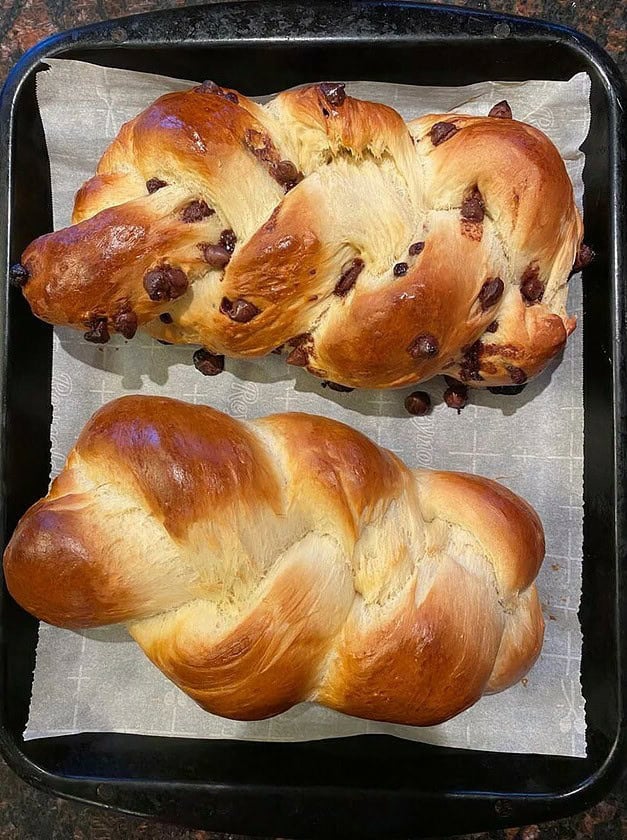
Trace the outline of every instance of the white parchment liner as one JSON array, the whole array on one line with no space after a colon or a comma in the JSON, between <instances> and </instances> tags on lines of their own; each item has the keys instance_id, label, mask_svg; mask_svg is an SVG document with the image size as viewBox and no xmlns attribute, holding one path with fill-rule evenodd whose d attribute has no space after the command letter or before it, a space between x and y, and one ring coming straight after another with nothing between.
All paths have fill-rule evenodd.
<instances>
[{"instance_id":1,"label":"white parchment liner","mask_svg":"<svg viewBox=\"0 0 627 840\"><path fill-rule=\"evenodd\" d=\"M546 638L541 658L527 678L503 694L486 698L447 724L425 729L366 722L306 703L274 719L250 723L234 722L205 714L150 663L121 626L78 634L41 625L27 739L88 731L106 731L177 736L271 740L303 740L371 733L386 733L436 744L491 750L585 756L585 716L580 684L581 634L577 614L581 591L583 430L581 277L571 280L569 308L580 320L562 359L516 398L473 393L471 405L459 415L441 404L442 380L426 384L437 407L427 418L410 418L402 407L407 390L338 393L322 390L319 381L274 356L255 361L228 361L224 375L205 379L191 366L192 347L166 347L142 335L127 343L118 336L104 347L87 344L78 332L55 329L53 371L52 475L56 475L88 416L106 401L127 393L163 394L213 406L241 419L283 410L301 410L343 420L398 454L411 466L464 470L496 478L529 500L541 516L547 535L547 555L538 583L546 620ZM190 82L62 60L50 60L50 70L38 75L37 90L51 164L55 228L68 225L75 191L94 171L100 155L122 124L164 92L189 87ZM539 127L554 141L564 158L581 207L584 155L578 150L589 129L589 78L580 73L567 82L484 83L458 88L419 87L367 82L347 84L349 94L389 103L407 119L429 112L487 113L492 104L506 97L516 118Z\"/></svg>"}]
</instances>

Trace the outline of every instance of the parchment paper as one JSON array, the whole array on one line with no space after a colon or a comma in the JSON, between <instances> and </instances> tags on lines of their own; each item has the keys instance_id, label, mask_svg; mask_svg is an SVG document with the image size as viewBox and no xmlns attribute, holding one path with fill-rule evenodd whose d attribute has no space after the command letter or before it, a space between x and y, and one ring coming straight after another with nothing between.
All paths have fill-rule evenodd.
<instances>
[{"instance_id":1,"label":"parchment paper","mask_svg":"<svg viewBox=\"0 0 627 840\"><path fill-rule=\"evenodd\" d=\"M546 620L546 638L541 658L527 678L503 694L482 699L476 706L444 725L423 729L364 722L307 703L269 721L246 723L223 720L203 712L149 663L122 626L78 634L41 624L27 739L87 731L107 731L195 737L267 740L302 740L368 733L385 733L445 745L503 751L585 755L585 716L580 684L581 633L577 615L581 585L582 527L582 322L580 277L571 280L569 310L580 317L563 359L514 398L473 392L471 405L459 415L442 404L443 381L437 379L425 386L437 404L431 416L411 419L402 408L406 391L336 393L322 390L318 381L275 356L255 361L227 361L225 374L214 378L203 378L191 365L192 347L166 347L142 335L127 343L118 336L102 347L86 343L78 332L55 329L53 367L52 475L58 473L83 424L102 403L124 393L165 394L216 407L238 418L250 418L281 410L302 410L343 420L401 456L409 465L469 471L498 479L529 500L540 514L546 530L547 554L538 582ZM121 125L163 92L185 88L190 82L54 59L49 70L38 75L37 89L51 164L55 227L68 225L75 190L94 173L99 156ZM589 79L581 73L568 82L484 83L462 88L426 88L367 82L346 85L351 94L386 102L408 119L426 112L454 110L484 115L494 103L507 97L516 118L540 127L560 148L581 205L583 156L579 149L589 130Z\"/></svg>"}]
</instances>

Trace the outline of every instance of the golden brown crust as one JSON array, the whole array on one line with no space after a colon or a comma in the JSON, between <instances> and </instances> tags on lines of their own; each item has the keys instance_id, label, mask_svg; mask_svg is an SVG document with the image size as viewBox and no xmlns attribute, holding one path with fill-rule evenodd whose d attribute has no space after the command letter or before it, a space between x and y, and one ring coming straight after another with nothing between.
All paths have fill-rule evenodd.
<instances>
[{"instance_id":1,"label":"golden brown crust","mask_svg":"<svg viewBox=\"0 0 627 840\"><path fill-rule=\"evenodd\" d=\"M166 94L124 127L101 159L97 175L78 192L72 227L39 238L25 250L22 261L31 275L23 290L35 313L45 320L89 331L95 322L129 336L128 323L119 315L130 312L137 326L169 342L198 344L229 356L260 356L304 333L309 341L291 362L305 366L314 374L351 387L397 388L444 372L476 386L519 384L540 372L564 344L575 323L565 312L567 282L583 233L567 172L557 150L541 132L516 120L432 114L406 124L390 107L345 96L343 90L315 85L283 93L263 108L230 90L206 84L190 91ZM143 281L148 273L167 269L178 272L176 290L152 295ZM236 237L232 253L215 252L226 229ZM416 352L416 342L427 335L432 353ZM208 215L185 213L192 203L203 202ZM498 278L503 289L486 297L485 286ZM172 322L164 325L157 316L168 311Z\"/></svg>"},{"instance_id":2,"label":"golden brown crust","mask_svg":"<svg viewBox=\"0 0 627 840\"><path fill-rule=\"evenodd\" d=\"M342 423L301 414L283 414L244 424L211 409L164 398L133 396L110 402L93 416L48 495L23 516L4 554L7 588L22 606L48 622L68 627L86 627L123 621L151 660L206 710L229 717L251 719L274 715L299 702L311 699L356 716L419 725L434 724L457 714L487 692L499 691L521 678L540 652L544 625L534 582L545 549L539 518L524 501L495 482L469 475L408 470L396 457Z\"/></svg>"}]
</instances>

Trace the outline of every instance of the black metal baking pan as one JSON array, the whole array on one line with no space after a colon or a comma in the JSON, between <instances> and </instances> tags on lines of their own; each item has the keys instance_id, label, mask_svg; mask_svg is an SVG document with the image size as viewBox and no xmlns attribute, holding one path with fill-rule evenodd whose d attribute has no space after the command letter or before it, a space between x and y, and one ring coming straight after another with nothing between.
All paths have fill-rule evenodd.
<instances>
[{"instance_id":1,"label":"black metal baking pan","mask_svg":"<svg viewBox=\"0 0 627 840\"><path fill-rule=\"evenodd\" d=\"M442 835L538 822L584 809L601 796L618 772L624 750L625 550L625 295L623 284L625 241L626 92L617 70L605 53L585 36L559 26L465 9L404 3L293 3L262 2L189 8L146 14L79 29L47 39L24 56L8 78L1 99L0 205L7 235L0 237L0 263L5 271L30 240L52 228L49 165L35 97L35 75L48 57L57 56L199 80L211 77L254 96L316 79L364 79L435 85L459 85L488 79L521 80L533 77L564 79L583 69L592 79L592 126L586 143L585 198L586 238L598 255L585 275L584 393L585 409L585 496L583 597L580 614L584 634L583 687L586 700L588 757L584 759L453 750L376 736L296 744L249 743L92 734L26 742L21 739L28 712L38 623L17 606L3 589L0 622L0 747L10 766L31 783L51 793L180 824L228 832L291 837L380 837ZM5 284L0 305L2 343L0 352L2 533L4 547L20 514L47 489L50 463L50 386L52 330L32 316L20 293Z\"/></svg>"}]
</instances>

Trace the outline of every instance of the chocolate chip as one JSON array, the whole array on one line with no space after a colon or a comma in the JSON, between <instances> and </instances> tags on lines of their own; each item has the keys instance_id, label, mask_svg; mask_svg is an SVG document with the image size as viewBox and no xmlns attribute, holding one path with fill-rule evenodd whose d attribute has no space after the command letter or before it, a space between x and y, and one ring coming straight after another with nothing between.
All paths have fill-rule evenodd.
<instances>
[{"instance_id":1,"label":"chocolate chip","mask_svg":"<svg viewBox=\"0 0 627 840\"><path fill-rule=\"evenodd\" d=\"M434 146L437 146L451 137L459 130L457 128L453 123L441 121L443 122L438 122L433 125L430 131L430 137Z\"/></svg>"},{"instance_id":2,"label":"chocolate chip","mask_svg":"<svg viewBox=\"0 0 627 840\"><path fill-rule=\"evenodd\" d=\"M288 160L280 160L272 169L273 177L281 184L286 184L290 182L296 182L300 176L302 178L295 164Z\"/></svg>"},{"instance_id":3,"label":"chocolate chip","mask_svg":"<svg viewBox=\"0 0 627 840\"><path fill-rule=\"evenodd\" d=\"M495 320L490 323L486 328L486 332L493 333L497 331L499 326L498 321Z\"/></svg>"},{"instance_id":4,"label":"chocolate chip","mask_svg":"<svg viewBox=\"0 0 627 840\"><path fill-rule=\"evenodd\" d=\"M529 303L534 303L541 300L545 289L544 285L539 278L539 266L536 264L531 264L525 270L521 279L520 289L522 297Z\"/></svg>"},{"instance_id":5,"label":"chocolate chip","mask_svg":"<svg viewBox=\"0 0 627 840\"><path fill-rule=\"evenodd\" d=\"M345 84L341 83L332 83L326 82L319 85L319 89L328 103L333 107L338 107L342 105L346 99Z\"/></svg>"},{"instance_id":6,"label":"chocolate chip","mask_svg":"<svg viewBox=\"0 0 627 840\"><path fill-rule=\"evenodd\" d=\"M231 255L225 248L220 245L208 243L199 243L198 246L202 253L204 261L213 268L220 269L224 268L228 263L230 261Z\"/></svg>"},{"instance_id":7,"label":"chocolate chip","mask_svg":"<svg viewBox=\"0 0 627 840\"><path fill-rule=\"evenodd\" d=\"M254 155L259 160L267 164L275 165L275 161L278 154L269 136L255 129L249 129L245 130L244 141L246 146Z\"/></svg>"},{"instance_id":8,"label":"chocolate chip","mask_svg":"<svg viewBox=\"0 0 627 840\"><path fill-rule=\"evenodd\" d=\"M226 229L221 232L219 240L219 244L230 254L232 254L234 250L237 238L234 232L230 229Z\"/></svg>"},{"instance_id":9,"label":"chocolate chip","mask_svg":"<svg viewBox=\"0 0 627 840\"><path fill-rule=\"evenodd\" d=\"M167 182L164 181L158 178L150 178L146 183L146 188L149 194L152 194L162 188L168 186Z\"/></svg>"},{"instance_id":10,"label":"chocolate chip","mask_svg":"<svg viewBox=\"0 0 627 840\"><path fill-rule=\"evenodd\" d=\"M328 117L329 117L330 113L327 109L323 107L322 110L322 112L325 118Z\"/></svg>"},{"instance_id":11,"label":"chocolate chip","mask_svg":"<svg viewBox=\"0 0 627 840\"><path fill-rule=\"evenodd\" d=\"M287 344L292 347L297 347L305 343L311 343L313 339L311 333L306 332L297 335L287 340Z\"/></svg>"},{"instance_id":12,"label":"chocolate chip","mask_svg":"<svg viewBox=\"0 0 627 840\"><path fill-rule=\"evenodd\" d=\"M411 244L409 248L409 256L416 256L420 254L423 250L425 245L425 241L422 241Z\"/></svg>"},{"instance_id":13,"label":"chocolate chip","mask_svg":"<svg viewBox=\"0 0 627 840\"><path fill-rule=\"evenodd\" d=\"M423 416L430 412L431 408L431 400L428 393L420 391L415 391L408 395L404 401L404 406L409 414L417 416Z\"/></svg>"},{"instance_id":14,"label":"chocolate chip","mask_svg":"<svg viewBox=\"0 0 627 840\"><path fill-rule=\"evenodd\" d=\"M464 356L461 362L459 374L461 379L465 382L470 380L475 381L482 381L483 378L479 372L481 367L481 354L483 350L483 343L478 339L470 347L465 350Z\"/></svg>"},{"instance_id":15,"label":"chocolate chip","mask_svg":"<svg viewBox=\"0 0 627 840\"><path fill-rule=\"evenodd\" d=\"M485 311L496 304L502 296L504 289L504 282L498 277L494 278L488 279L483 285L479 293L478 297L482 310Z\"/></svg>"},{"instance_id":16,"label":"chocolate chip","mask_svg":"<svg viewBox=\"0 0 627 840\"><path fill-rule=\"evenodd\" d=\"M103 344L109 342L110 336L107 325L107 319L103 317L104 318L95 318L85 324L89 328L84 334L84 339L89 342L99 344Z\"/></svg>"},{"instance_id":17,"label":"chocolate chip","mask_svg":"<svg viewBox=\"0 0 627 840\"><path fill-rule=\"evenodd\" d=\"M249 301L239 298L233 301L223 296L220 306L220 311L234 321L240 323L247 323L259 314L261 310Z\"/></svg>"},{"instance_id":18,"label":"chocolate chip","mask_svg":"<svg viewBox=\"0 0 627 840\"><path fill-rule=\"evenodd\" d=\"M159 319L165 324L171 324L173 323L173 319L171 315L166 312L159 315Z\"/></svg>"},{"instance_id":19,"label":"chocolate chip","mask_svg":"<svg viewBox=\"0 0 627 840\"><path fill-rule=\"evenodd\" d=\"M527 376L525 372L522 368L512 365L507 365L506 368L512 380L516 385L520 385L526 383L527 380Z\"/></svg>"},{"instance_id":20,"label":"chocolate chip","mask_svg":"<svg viewBox=\"0 0 627 840\"><path fill-rule=\"evenodd\" d=\"M26 267L20 263L16 263L9 268L9 281L14 287L21 288L26 285L30 277L30 273Z\"/></svg>"},{"instance_id":21,"label":"chocolate chip","mask_svg":"<svg viewBox=\"0 0 627 840\"><path fill-rule=\"evenodd\" d=\"M328 380L324 380L321 382L321 386L339 392L345 393L352 392L355 388L345 386L335 382Z\"/></svg>"},{"instance_id":22,"label":"chocolate chip","mask_svg":"<svg viewBox=\"0 0 627 840\"><path fill-rule=\"evenodd\" d=\"M489 117L504 119L512 119L512 112L511 108L509 104L506 100L502 100L494 105L490 110L488 114Z\"/></svg>"},{"instance_id":23,"label":"chocolate chip","mask_svg":"<svg viewBox=\"0 0 627 840\"><path fill-rule=\"evenodd\" d=\"M209 80L205 80L202 84L195 88L196 91L202 93L210 93L219 95L223 95L223 91L221 87L213 81Z\"/></svg>"},{"instance_id":24,"label":"chocolate chip","mask_svg":"<svg viewBox=\"0 0 627 840\"><path fill-rule=\"evenodd\" d=\"M443 397L447 406L451 408L456 409L458 413L467 405L468 399L468 387L460 383L450 386L444 393Z\"/></svg>"},{"instance_id":25,"label":"chocolate chip","mask_svg":"<svg viewBox=\"0 0 627 840\"><path fill-rule=\"evenodd\" d=\"M488 387L488 391L493 394L500 395L508 395L512 396L520 393L526 388L526 384L524 382L523 384L510 386L498 386Z\"/></svg>"},{"instance_id":26,"label":"chocolate chip","mask_svg":"<svg viewBox=\"0 0 627 840\"><path fill-rule=\"evenodd\" d=\"M214 210L208 206L204 200L194 200L185 206L182 211L180 217L182 222L187 223L191 223L198 222L215 214Z\"/></svg>"},{"instance_id":27,"label":"chocolate chip","mask_svg":"<svg viewBox=\"0 0 627 840\"><path fill-rule=\"evenodd\" d=\"M395 277L398 277L406 275L408 270L408 264L405 262L400 262L395 264L393 268L393 273Z\"/></svg>"},{"instance_id":28,"label":"chocolate chip","mask_svg":"<svg viewBox=\"0 0 627 840\"><path fill-rule=\"evenodd\" d=\"M429 358L437 355L439 349L439 345L436 337L429 333L423 333L414 338L407 348L407 352L415 359Z\"/></svg>"},{"instance_id":29,"label":"chocolate chip","mask_svg":"<svg viewBox=\"0 0 627 840\"><path fill-rule=\"evenodd\" d=\"M138 326L138 319L136 314L132 311L125 311L119 313L114 317L113 322L114 329L126 339L132 339L136 333Z\"/></svg>"},{"instance_id":30,"label":"chocolate chip","mask_svg":"<svg viewBox=\"0 0 627 840\"><path fill-rule=\"evenodd\" d=\"M309 348L304 345L295 347L286 358L288 364L301 367L307 366L309 359Z\"/></svg>"},{"instance_id":31,"label":"chocolate chip","mask_svg":"<svg viewBox=\"0 0 627 840\"><path fill-rule=\"evenodd\" d=\"M167 264L163 264L145 273L143 281L143 285L149 297L153 301L168 301L176 299L182 296L187 290L189 285L186 275L181 269L175 268Z\"/></svg>"},{"instance_id":32,"label":"chocolate chip","mask_svg":"<svg viewBox=\"0 0 627 840\"><path fill-rule=\"evenodd\" d=\"M465 198L462 202L461 209L461 217L470 221L480 222L484 220L485 210L483 199L479 190L475 187L470 195Z\"/></svg>"},{"instance_id":33,"label":"chocolate chip","mask_svg":"<svg viewBox=\"0 0 627 840\"><path fill-rule=\"evenodd\" d=\"M197 92L202 93L214 94L222 97L236 104L238 103L238 96L232 92L225 92L223 88L211 80L207 80L193 90Z\"/></svg>"},{"instance_id":34,"label":"chocolate chip","mask_svg":"<svg viewBox=\"0 0 627 840\"><path fill-rule=\"evenodd\" d=\"M360 258L355 258L343 272L334 289L334 294L340 297L345 297L355 284L358 277L364 267L364 261Z\"/></svg>"},{"instance_id":35,"label":"chocolate chip","mask_svg":"<svg viewBox=\"0 0 627 840\"><path fill-rule=\"evenodd\" d=\"M582 243L579 248L576 257L572 270L573 273L578 272L589 265L595 257L595 252L588 246L584 243Z\"/></svg>"},{"instance_id":36,"label":"chocolate chip","mask_svg":"<svg viewBox=\"0 0 627 840\"><path fill-rule=\"evenodd\" d=\"M200 348L193 353L193 363L196 369L205 376L213 376L221 373L224 369L224 355L215 354L204 348Z\"/></svg>"}]
</instances>

